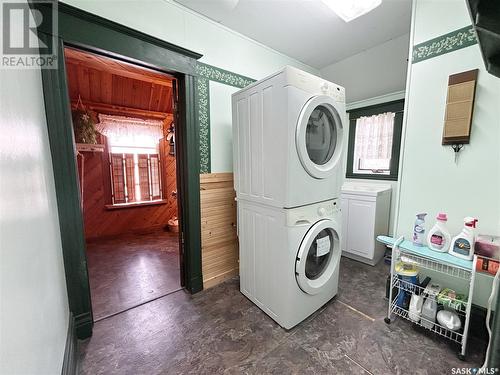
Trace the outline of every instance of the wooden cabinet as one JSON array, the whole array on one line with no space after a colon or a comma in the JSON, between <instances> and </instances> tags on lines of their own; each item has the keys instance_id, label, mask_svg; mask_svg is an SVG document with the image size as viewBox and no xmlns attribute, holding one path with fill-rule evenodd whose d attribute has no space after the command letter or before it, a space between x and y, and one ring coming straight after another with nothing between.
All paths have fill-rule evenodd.
<instances>
[{"instance_id":1,"label":"wooden cabinet","mask_svg":"<svg viewBox=\"0 0 500 375\"><path fill-rule=\"evenodd\" d=\"M342 189L341 199L342 219L342 252L344 256L372 265L377 264L384 255L385 247L376 241L377 235L388 235L391 190L390 186L386 185L347 184Z\"/></svg>"}]
</instances>

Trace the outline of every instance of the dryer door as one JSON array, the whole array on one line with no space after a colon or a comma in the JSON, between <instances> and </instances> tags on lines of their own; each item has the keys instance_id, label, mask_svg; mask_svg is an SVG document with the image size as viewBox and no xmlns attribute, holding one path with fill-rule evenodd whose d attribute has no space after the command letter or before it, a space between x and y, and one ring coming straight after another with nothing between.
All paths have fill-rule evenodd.
<instances>
[{"instance_id":1,"label":"dryer door","mask_svg":"<svg viewBox=\"0 0 500 375\"><path fill-rule=\"evenodd\" d=\"M317 96L310 99L303 108L300 114L296 130L296 146L299 158L304 168L312 177L320 179L326 178L332 175L340 164L343 145L343 135L342 116L346 113L339 113L338 105L330 96Z\"/></svg>"},{"instance_id":2,"label":"dryer door","mask_svg":"<svg viewBox=\"0 0 500 375\"><path fill-rule=\"evenodd\" d=\"M302 241L297 255L295 269L297 282L300 288L305 292L312 295L317 294L327 287L330 280L339 264L339 260L341 252L340 248L338 226L336 222L328 219L324 219L317 222L309 229Z\"/></svg>"}]
</instances>

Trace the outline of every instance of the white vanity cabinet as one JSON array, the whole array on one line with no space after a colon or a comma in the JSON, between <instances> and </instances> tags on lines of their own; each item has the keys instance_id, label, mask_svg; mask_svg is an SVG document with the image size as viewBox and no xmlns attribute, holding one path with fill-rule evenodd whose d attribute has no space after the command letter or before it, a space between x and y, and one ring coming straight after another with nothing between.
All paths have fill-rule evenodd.
<instances>
[{"instance_id":1,"label":"white vanity cabinet","mask_svg":"<svg viewBox=\"0 0 500 375\"><path fill-rule=\"evenodd\" d=\"M384 245L375 240L378 235L388 235L391 194L391 189L390 185L381 184L351 183L347 183L342 187L341 198L342 222L342 255L372 265L376 265L384 255L385 249Z\"/></svg>"}]
</instances>

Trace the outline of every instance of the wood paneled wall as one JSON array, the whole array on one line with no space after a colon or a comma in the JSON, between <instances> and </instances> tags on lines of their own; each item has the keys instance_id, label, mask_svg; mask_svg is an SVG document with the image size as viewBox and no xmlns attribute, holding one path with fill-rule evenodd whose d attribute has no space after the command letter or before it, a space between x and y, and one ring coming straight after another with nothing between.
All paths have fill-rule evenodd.
<instances>
[{"instance_id":1,"label":"wood paneled wall","mask_svg":"<svg viewBox=\"0 0 500 375\"><path fill-rule=\"evenodd\" d=\"M105 104L159 112L172 113L172 77L128 64L112 59L77 50L66 48L65 53L69 95L72 100L77 100L79 96L85 102Z\"/></svg>"},{"instance_id":2,"label":"wood paneled wall","mask_svg":"<svg viewBox=\"0 0 500 375\"><path fill-rule=\"evenodd\" d=\"M109 192L109 173L104 169L109 167L107 160L107 153L98 153L84 152L83 205L83 213L86 240L102 237L113 236L131 232L145 232L165 227L170 219L177 214L177 202L175 197L170 194L176 189L175 156L167 156L162 167L166 169L166 189L163 197L167 200L167 204L115 209L110 210L105 207L108 201L106 196ZM78 166L81 182L81 157L78 156Z\"/></svg>"},{"instance_id":3,"label":"wood paneled wall","mask_svg":"<svg viewBox=\"0 0 500 375\"><path fill-rule=\"evenodd\" d=\"M236 209L235 192L233 186L233 173L228 173L200 174L201 223L202 257L202 268L204 289L213 286L238 274L238 243L236 233Z\"/></svg>"}]
</instances>

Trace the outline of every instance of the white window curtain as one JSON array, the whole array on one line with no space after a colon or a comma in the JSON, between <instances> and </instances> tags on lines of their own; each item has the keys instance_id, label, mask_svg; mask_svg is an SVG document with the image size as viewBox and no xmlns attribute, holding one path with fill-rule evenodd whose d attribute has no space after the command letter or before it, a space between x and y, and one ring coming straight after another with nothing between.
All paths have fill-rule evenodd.
<instances>
[{"instance_id":1,"label":"white window curtain","mask_svg":"<svg viewBox=\"0 0 500 375\"><path fill-rule=\"evenodd\" d=\"M119 116L99 114L99 123L95 126L99 132L107 137L110 146L113 152L131 152L135 149L138 152L144 152L144 150L156 150L160 139L163 137L163 122L159 120L148 120Z\"/></svg>"},{"instance_id":2,"label":"white window curtain","mask_svg":"<svg viewBox=\"0 0 500 375\"><path fill-rule=\"evenodd\" d=\"M356 122L356 131L353 172L362 173L371 173L372 170L380 170L389 172L390 163L392 151L392 145L395 113L391 112L387 112L382 114L358 118Z\"/></svg>"}]
</instances>

